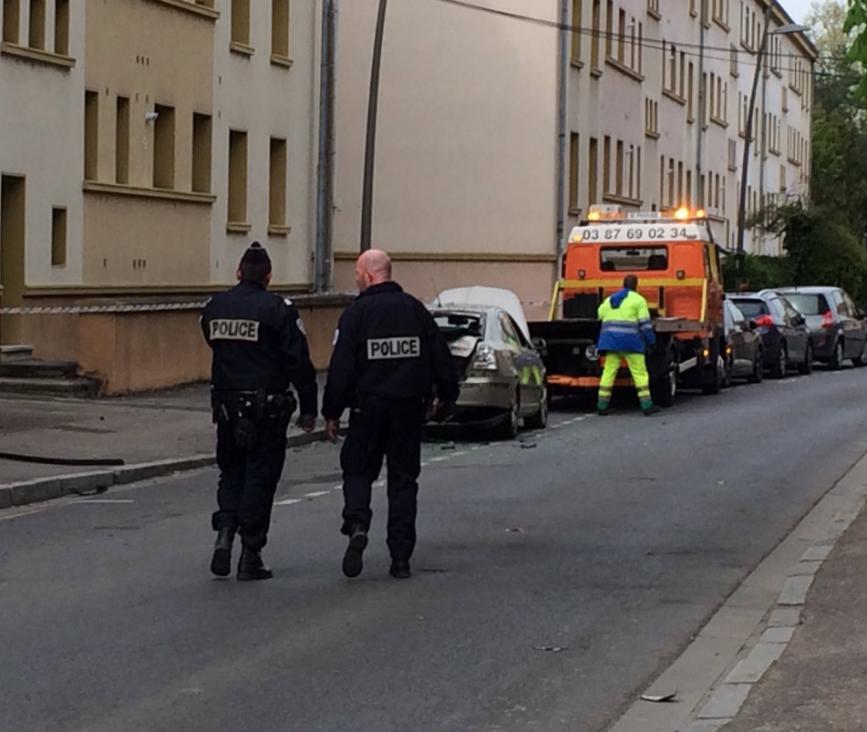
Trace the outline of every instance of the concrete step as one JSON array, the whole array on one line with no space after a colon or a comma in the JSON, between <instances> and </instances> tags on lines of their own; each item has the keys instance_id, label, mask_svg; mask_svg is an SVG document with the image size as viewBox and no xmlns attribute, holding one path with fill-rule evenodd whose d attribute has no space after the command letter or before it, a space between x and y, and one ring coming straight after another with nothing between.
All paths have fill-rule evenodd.
<instances>
[{"instance_id":1,"label":"concrete step","mask_svg":"<svg viewBox=\"0 0 867 732\"><path fill-rule=\"evenodd\" d=\"M30 345L0 345L0 363L5 363L26 360L31 360L33 357L33 347Z\"/></svg>"},{"instance_id":2,"label":"concrete step","mask_svg":"<svg viewBox=\"0 0 867 732\"><path fill-rule=\"evenodd\" d=\"M77 378L77 366L76 362L60 361L43 361L35 359L20 359L22 360L0 362L0 378Z\"/></svg>"},{"instance_id":3,"label":"concrete step","mask_svg":"<svg viewBox=\"0 0 867 732\"><path fill-rule=\"evenodd\" d=\"M98 394L100 386L98 380L87 378L32 378L0 377L0 394L12 396L56 396L79 397L92 397Z\"/></svg>"}]
</instances>

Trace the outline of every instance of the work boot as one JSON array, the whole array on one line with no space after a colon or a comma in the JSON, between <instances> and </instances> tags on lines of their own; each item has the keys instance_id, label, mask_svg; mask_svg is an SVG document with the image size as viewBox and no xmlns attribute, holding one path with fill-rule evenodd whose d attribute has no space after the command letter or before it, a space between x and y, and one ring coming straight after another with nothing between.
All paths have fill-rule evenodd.
<instances>
[{"instance_id":1,"label":"work boot","mask_svg":"<svg viewBox=\"0 0 867 732\"><path fill-rule=\"evenodd\" d=\"M260 551L244 546L239 561L237 579L240 581L248 581L269 579L273 577L273 573L263 562Z\"/></svg>"},{"instance_id":2,"label":"work boot","mask_svg":"<svg viewBox=\"0 0 867 732\"><path fill-rule=\"evenodd\" d=\"M351 531L348 545L343 559L342 570L345 576L349 578L355 578L361 574L363 567L363 552L367 545L368 541L368 536L366 530L360 526L355 526Z\"/></svg>"},{"instance_id":3,"label":"work boot","mask_svg":"<svg viewBox=\"0 0 867 732\"><path fill-rule=\"evenodd\" d=\"M655 405L652 405L642 410L645 417L646 416L653 416L658 414L661 412L661 408Z\"/></svg>"},{"instance_id":4,"label":"work boot","mask_svg":"<svg viewBox=\"0 0 867 732\"><path fill-rule=\"evenodd\" d=\"M231 528L219 528L215 545L211 565L211 572L215 575L221 577L225 577L229 575L231 571L231 553L235 534L235 530Z\"/></svg>"},{"instance_id":5,"label":"work boot","mask_svg":"<svg viewBox=\"0 0 867 732\"><path fill-rule=\"evenodd\" d=\"M411 577L410 563L408 559L393 559L390 568L390 575L397 579L406 579Z\"/></svg>"},{"instance_id":6,"label":"work boot","mask_svg":"<svg viewBox=\"0 0 867 732\"><path fill-rule=\"evenodd\" d=\"M607 407L599 407L597 410L597 414L600 416L608 416L609 414L609 408Z\"/></svg>"}]
</instances>

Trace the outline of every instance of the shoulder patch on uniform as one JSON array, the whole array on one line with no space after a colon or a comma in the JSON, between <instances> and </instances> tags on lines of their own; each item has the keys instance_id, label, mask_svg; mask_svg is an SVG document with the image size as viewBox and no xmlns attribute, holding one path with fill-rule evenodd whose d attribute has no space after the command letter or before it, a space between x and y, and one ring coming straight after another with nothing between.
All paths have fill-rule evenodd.
<instances>
[{"instance_id":1,"label":"shoulder patch on uniform","mask_svg":"<svg viewBox=\"0 0 867 732\"><path fill-rule=\"evenodd\" d=\"M304 323L301 317L299 316L296 321L297 326L300 332L306 337L307 335Z\"/></svg>"},{"instance_id":2,"label":"shoulder patch on uniform","mask_svg":"<svg viewBox=\"0 0 867 732\"><path fill-rule=\"evenodd\" d=\"M291 298L286 297L283 301L285 305L290 306L290 307L293 306L293 302Z\"/></svg>"},{"instance_id":3,"label":"shoulder patch on uniform","mask_svg":"<svg viewBox=\"0 0 867 732\"><path fill-rule=\"evenodd\" d=\"M332 342L332 346L336 346L338 342L340 334L340 330L339 329L335 329Z\"/></svg>"}]
</instances>

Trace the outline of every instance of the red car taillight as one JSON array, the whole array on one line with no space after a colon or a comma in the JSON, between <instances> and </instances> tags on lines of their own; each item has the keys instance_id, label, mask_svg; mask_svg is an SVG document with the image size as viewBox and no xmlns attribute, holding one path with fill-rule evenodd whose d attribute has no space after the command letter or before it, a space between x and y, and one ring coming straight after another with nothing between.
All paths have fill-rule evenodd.
<instances>
[{"instance_id":1,"label":"red car taillight","mask_svg":"<svg viewBox=\"0 0 867 732\"><path fill-rule=\"evenodd\" d=\"M754 319L757 327L772 327L775 325L772 316L768 314L764 314Z\"/></svg>"},{"instance_id":2,"label":"red car taillight","mask_svg":"<svg viewBox=\"0 0 867 732\"><path fill-rule=\"evenodd\" d=\"M822 316L822 322L821 327L824 329L830 329L835 327L833 315L830 311L826 311Z\"/></svg>"}]
</instances>

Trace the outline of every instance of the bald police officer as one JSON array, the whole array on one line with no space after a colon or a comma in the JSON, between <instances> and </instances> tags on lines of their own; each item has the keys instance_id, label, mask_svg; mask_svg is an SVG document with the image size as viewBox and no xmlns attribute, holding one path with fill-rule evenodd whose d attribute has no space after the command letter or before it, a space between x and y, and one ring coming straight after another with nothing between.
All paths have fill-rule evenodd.
<instances>
[{"instance_id":1,"label":"bald police officer","mask_svg":"<svg viewBox=\"0 0 867 732\"><path fill-rule=\"evenodd\" d=\"M204 335L213 352L212 379L212 403L217 430L217 459L219 470L218 509L212 516L212 527L218 532L210 570L219 577L231 573L231 554L235 533L240 533L242 548L237 575L237 580L262 580L273 576L261 559L261 550L266 544L274 495L285 463L286 432L297 402L289 387L294 384L301 406L298 425L308 433L314 428L317 405L317 383L302 322L291 300L267 292L272 268L268 252L255 241L241 258L237 274L239 285L212 298L204 308L201 324Z\"/></svg>"},{"instance_id":2,"label":"bald police officer","mask_svg":"<svg viewBox=\"0 0 867 732\"><path fill-rule=\"evenodd\" d=\"M371 488L380 473L384 458L388 465L388 505L387 541L392 559L390 573L394 578L410 578L410 560L416 541L416 516L422 430L429 400L436 398L435 404L449 405L458 399L458 376L445 341L426 307L391 280L391 261L383 251L369 250L358 259L355 277L361 294L340 318L322 407L329 439L336 441L340 418L345 408L351 408L349 432L341 453L344 486L343 534L349 537L342 570L348 578L360 575L371 522Z\"/></svg>"}]
</instances>

